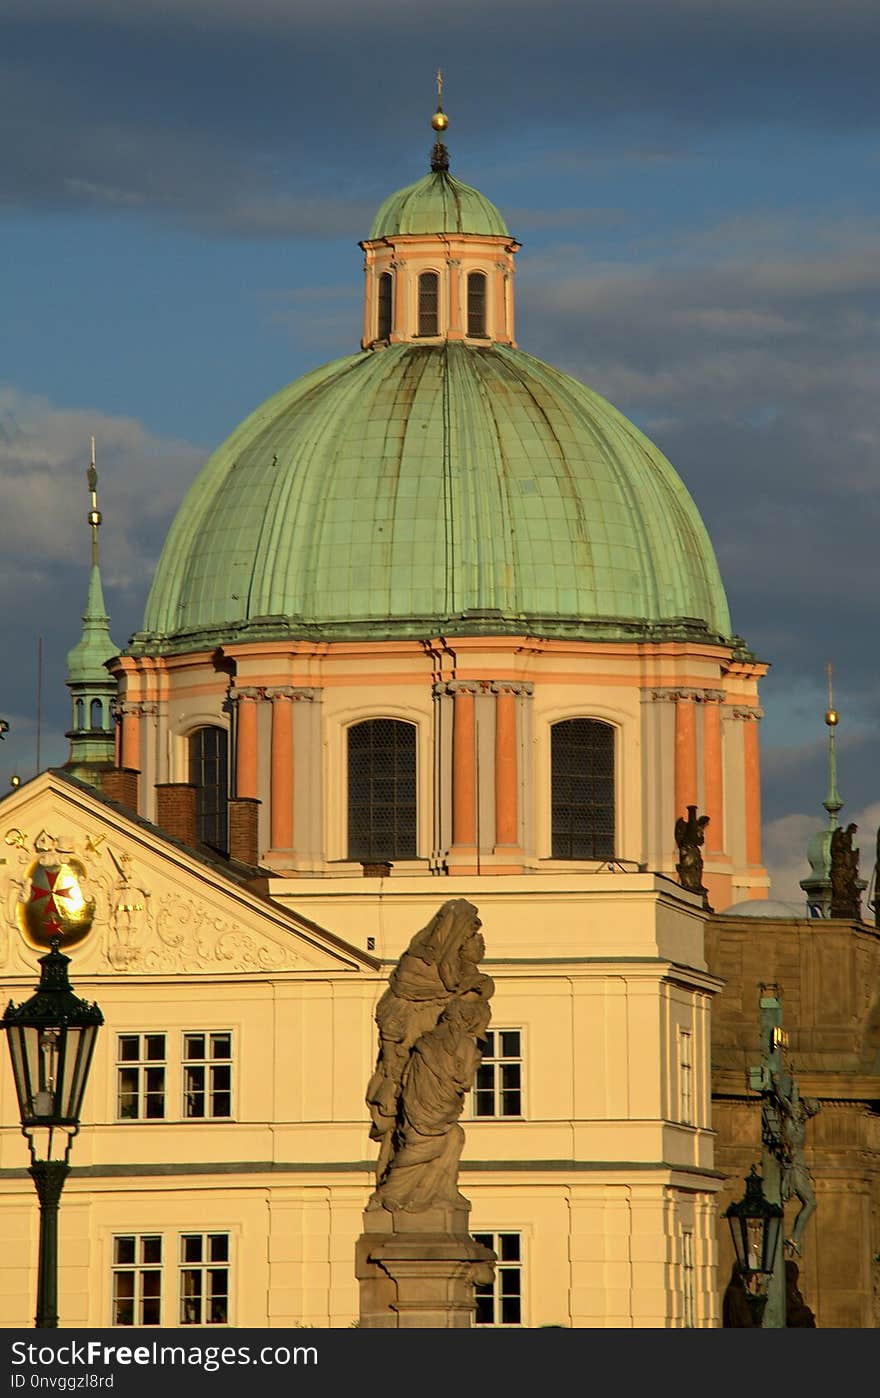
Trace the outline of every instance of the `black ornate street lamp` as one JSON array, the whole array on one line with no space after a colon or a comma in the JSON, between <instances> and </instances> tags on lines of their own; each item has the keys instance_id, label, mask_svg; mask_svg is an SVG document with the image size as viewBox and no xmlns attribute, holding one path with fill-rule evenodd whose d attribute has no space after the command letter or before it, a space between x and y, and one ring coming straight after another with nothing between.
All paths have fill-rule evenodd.
<instances>
[{"instance_id":1,"label":"black ornate street lamp","mask_svg":"<svg viewBox=\"0 0 880 1398\"><path fill-rule=\"evenodd\" d=\"M764 1195L763 1180L753 1164L746 1180L746 1191L742 1200L729 1206L724 1215L729 1223L738 1266L753 1315L755 1326L760 1329L767 1300L767 1287L774 1268L784 1212L779 1204L769 1202Z\"/></svg>"},{"instance_id":2,"label":"black ornate street lamp","mask_svg":"<svg viewBox=\"0 0 880 1398\"><path fill-rule=\"evenodd\" d=\"M99 1007L75 996L66 973L71 959L58 951L59 939L53 939L50 952L40 958L41 974L36 994L19 1007L10 1002L1 1021L7 1035L23 1133L27 1137L31 1160L29 1172L34 1180L40 1204L40 1226L36 1328L57 1328L58 1204L68 1172L71 1146L80 1124L80 1112L99 1027L104 1021Z\"/></svg>"}]
</instances>

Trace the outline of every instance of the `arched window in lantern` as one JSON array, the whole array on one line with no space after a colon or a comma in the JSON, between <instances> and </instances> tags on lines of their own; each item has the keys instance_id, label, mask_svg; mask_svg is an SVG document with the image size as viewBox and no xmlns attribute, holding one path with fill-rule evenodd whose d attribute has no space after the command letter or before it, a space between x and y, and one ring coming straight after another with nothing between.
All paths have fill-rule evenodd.
<instances>
[{"instance_id":1,"label":"arched window in lantern","mask_svg":"<svg viewBox=\"0 0 880 1398\"><path fill-rule=\"evenodd\" d=\"M418 280L418 336L435 336L439 334L439 274L429 270L420 274Z\"/></svg>"},{"instance_id":2,"label":"arched window in lantern","mask_svg":"<svg viewBox=\"0 0 880 1398\"><path fill-rule=\"evenodd\" d=\"M486 290L487 280L485 274L479 271L469 272L467 279L467 333L470 338L486 338Z\"/></svg>"},{"instance_id":3,"label":"arched window in lantern","mask_svg":"<svg viewBox=\"0 0 880 1398\"><path fill-rule=\"evenodd\" d=\"M391 273L383 272L378 279L378 286L377 309L378 313L377 330L377 339L382 340L388 340L391 334L392 324L393 294L393 281Z\"/></svg>"}]
</instances>

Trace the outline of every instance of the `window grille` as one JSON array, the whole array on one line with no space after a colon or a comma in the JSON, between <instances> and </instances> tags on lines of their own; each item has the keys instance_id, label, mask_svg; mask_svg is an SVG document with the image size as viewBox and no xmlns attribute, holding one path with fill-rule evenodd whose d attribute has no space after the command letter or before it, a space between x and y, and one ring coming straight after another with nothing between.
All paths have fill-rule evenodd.
<instances>
[{"instance_id":1,"label":"window grille","mask_svg":"<svg viewBox=\"0 0 880 1398\"><path fill-rule=\"evenodd\" d=\"M473 1094L473 1113L475 1117L518 1117L522 1115L522 1076L521 1031L512 1029L494 1029L487 1032L482 1061L478 1069Z\"/></svg>"},{"instance_id":2,"label":"window grille","mask_svg":"<svg viewBox=\"0 0 880 1398\"><path fill-rule=\"evenodd\" d=\"M522 1263L520 1234L511 1232L473 1233L474 1240L493 1250L497 1257L494 1282L475 1285L476 1312L475 1321L476 1326L505 1326L522 1324Z\"/></svg>"},{"instance_id":3,"label":"window grille","mask_svg":"<svg viewBox=\"0 0 880 1398\"><path fill-rule=\"evenodd\" d=\"M476 338L486 338L486 275L481 272L470 272L467 278L467 310L468 336Z\"/></svg>"},{"instance_id":4,"label":"window grille","mask_svg":"<svg viewBox=\"0 0 880 1398\"><path fill-rule=\"evenodd\" d=\"M231 1114L232 1037L230 1032L187 1032L183 1037L183 1116L192 1119L207 1119L228 1118Z\"/></svg>"},{"instance_id":5,"label":"window grille","mask_svg":"<svg viewBox=\"0 0 880 1398\"><path fill-rule=\"evenodd\" d=\"M366 861L415 858L416 854L416 730L414 725L388 719L374 719L356 725L348 730L348 853L350 859Z\"/></svg>"},{"instance_id":6,"label":"window grille","mask_svg":"<svg viewBox=\"0 0 880 1398\"><path fill-rule=\"evenodd\" d=\"M691 1231L683 1230L681 1235L682 1251L682 1320L683 1328L694 1328L696 1323L695 1318L695 1281L694 1236Z\"/></svg>"},{"instance_id":7,"label":"window grille","mask_svg":"<svg viewBox=\"0 0 880 1398\"><path fill-rule=\"evenodd\" d=\"M436 336L439 332L439 275L435 272L423 272L418 279L418 335L423 336Z\"/></svg>"},{"instance_id":8,"label":"window grille","mask_svg":"<svg viewBox=\"0 0 880 1398\"><path fill-rule=\"evenodd\" d=\"M694 1120L693 1111L692 1041L690 1032L679 1029L679 1076L680 1098L680 1119L682 1123L692 1125Z\"/></svg>"},{"instance_id":9,"label":"window grille","mask_svg":"<svg viewBox=\"0 0 880 1398\"><path fill-rule=\"evenodd\" d=\"M378 339L383 340L390 338L392 326L392 275L386 272L380 275L378 282Z\"/></svg>"},{"instance_id":10,"label":"window grille","mask_svg":"<svg viewBox=\"0 0 880 1398\"><path fill-rule=\"evenodd\" d=\"M197 1233L180 1235L180 1306L179 1325L227 1325L229 1320L229 1236L224 1233Z\"/></svg>"},{"instance_id":11,"label":"window grille","mask_svg":"<svg viewBox=\"0 0 880 1398\"><path fill-rule=\"evenodd\" d=\"M196 789L196 820L197 836L200 841L224 853L228 853L228 735L224 729L214 726L197 729L189 738L189 779Z\"/></svg>"},{"instance_id":12,"label":"window grille","mask_svg":"<svg viewBox=\"0 0 880 1398\"><path fill-rule=\"evenodd\" d=\"M157 1235L122 1235L113 1237L113 1326L149 1326L161 1324L162 1256L162 1237Z\"/></svg>"},{"instance_id":13,"label":"window grille","mask_svg":"<svg viewBox=\"0 0 880 1398\"><path fill-rule=\"evenodd\" d=\"M124 1120L162 1119L165 1115L165 1089L166 1055L164 1033L120 1034L117 1039L117 1117Z\"/></svg>"},{"instance_id":14,"label":"window grille","mask_svg":"<svg viewBox=\"0 0 880 1398\"><path fill-rule=\"evenodd\" d=\"M552 857L558 859L607 860L615 855L615 773L614 730L611 725L593 719L574 719L555 724L551 731L551 785Z\"/></svg>"}]
</instances>

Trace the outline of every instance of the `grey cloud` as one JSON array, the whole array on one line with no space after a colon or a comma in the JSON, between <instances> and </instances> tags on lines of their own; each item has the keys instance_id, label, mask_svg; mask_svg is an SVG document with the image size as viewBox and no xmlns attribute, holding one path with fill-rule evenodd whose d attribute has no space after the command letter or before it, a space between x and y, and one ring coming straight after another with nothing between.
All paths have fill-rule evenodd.
<instances>
[{"instance_id":1,"label":"grey cloud","mask_svg":"<svg viewBox=\"0 0 880 1398\"><path fill-rule=\"evenodd\" d=\"M767 713L788 712L800 687L812 686L829 658L841 676L841 700L860 730L840 737L839 757L849 803L868 804L880 790L880 743L874 733L879 697L874 646L865 642L875 631L880 519L877 394L880 275L871 244L876 228L872 220L847 219L834 236L828 222L806 219L787 256L777 219L751 219L750 253L731 254L732 232L722 226L697 239L700 254L681 266L675 258L646 260L635 248L622 248L621 263L587 267L575 251L533 259L527 276L519 275L518 312L521 344L582 378L643 426L684 476L714 541L736 628L773 667L762 689ZM776 747L780 739L771 722L765 741L765 808L771 820L820 803L826 786L822 745L793 754ZM821 697L816 701L816 740L823 734Z\"/></svg>"},{"instance_id":2,"label":"grey cloud","mask_svg":"<svg viewBox=\"0 0 880 1398\"><path fill-rule=\"evenodd\" d=\"M375 151L399 157L394 176L402 184L421 141L427 151L434 60L449 61L447 106L471 160L528 178L553 164L572 178L598 164L655 165L707 158L695 148L695 127L704 146L713 131L771 128L803 138L809 129L878 132L874 59L880 35L880 10L854 1L719 5L716 0L593 0L586 23L582 0L559 0L543 6L539 26L527 0L448 0L439 34L433 10L405 0L378 3L241 0L81 0L76 8L46 0L37 6L4 0L4 55L0 69L0 116L5 134L0 159L0 199L23 206L96 207L195 219L220 231L275 235L352 232L380 192Z\"/></svg>"}]
</instances>

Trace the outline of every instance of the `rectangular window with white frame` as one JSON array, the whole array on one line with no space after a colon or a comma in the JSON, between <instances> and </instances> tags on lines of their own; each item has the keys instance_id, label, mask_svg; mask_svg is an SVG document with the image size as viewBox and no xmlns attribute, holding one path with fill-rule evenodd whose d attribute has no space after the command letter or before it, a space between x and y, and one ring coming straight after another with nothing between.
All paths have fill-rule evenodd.
<instances>
[{"instance_id":1,"label":"rectangular window with white frame","mask_svg":"<svg viewBox=\"0 0 880 1398\"><path fill-rule=\"evenodd\" d=\"M477 1071L473 1092L472 1113L475 1118L509 1118L523 1116L522 1051L522 1032L518 1029L496 1028L487 1032L482 1061Z\"/></svg>"},{"instance_id":2,"label":"rectangular window with white frame","mask_svg":"<svg viewBox=\"0 0 880 1398\"><path fill-rule=\"evenodd\" d=\"M493 1283L475 1284L476 1313L475 1326L519 1326L523 1324L523 1268L521 1235L517 1232L498 1231L485 1233L476 1232L472 1235L476 1241L493 1250L497 1258Z\"/></svg>"},{"instance_id":3,"label":"rectangular window with white frame","mask_svg":"<svg viewBox=\"0 0 880 1398\"><path fill-rule=\"evenodd\" d=\"M113 1237L112 1305L114 1326L159 1326L162 1320L162 1236L155 1234L124 1234Z\"/></svg>"},{"instance_id":4,"label":"rectangular window with white frame","mask_svg":"<svg viewBox=\"0 0 880 1398\"><path fill-rule=\"evenodd\" d=\"M232 1114L232 1033L227 1031L186 1032L183 1036L183 1104L182 1115L188 1119L229 1119Z\"/></svg>"},{"instance_id":5,"label":"rectangular window with white frame","mask_svg":"<svg viewBox=\"0 0 880 1398\"><path fill-rule=\"evenodd\" d=\"M166 1038L164 1033L126 1033L117 1035L117 1095L116 1114L119 1119L128 1120L161 1119L165 1117L166 1062Z\"/></svg>"},{"instance_id":6,"label":"rectangular window with white frame","mask_svg":"<svg viewBox=\"0 0 880 1398\"><path fill-rule=\"evenodd\" d=\"M689 1030L678 1028L679 1070L679 1119L683 1124L694 1125L693 1081L692 1036Z\"/></svg>"},{"instance_id":7,"label":"rectangular window with white frame","mask_svg":"<svg viewBox=\"0 0 880 1398\"><path fill-rule=\"evenodd\" d=\"M229 1235L225 1233L187 1233L180 1236L179 1288L179 1324L211 1326L229 1324L229 1293L230 1259Z\"/></svg>"},{"instance_id":8,"label":"rectangular window with white frame","mask_svg":"<svg viewBox=\"0 0 880 1398\"><path fill-rule=\"evenodd\" d=\"M695 1273L694 1240L693 1232L684 1229L681 1234L682 1262L682 1323L684 1328L695 1328Z\"/></svg>"}]
</instances>

